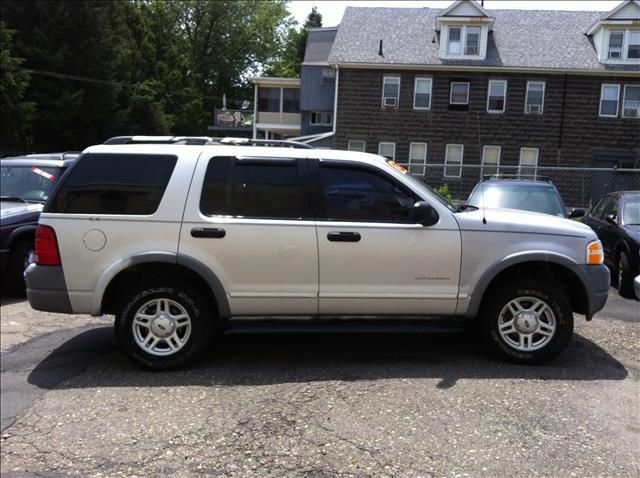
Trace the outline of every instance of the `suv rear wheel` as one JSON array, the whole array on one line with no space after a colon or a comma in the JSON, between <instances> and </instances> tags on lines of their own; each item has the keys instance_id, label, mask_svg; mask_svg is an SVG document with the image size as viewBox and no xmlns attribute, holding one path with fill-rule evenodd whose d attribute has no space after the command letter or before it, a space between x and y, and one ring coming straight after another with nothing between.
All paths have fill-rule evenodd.
<instances>
[{"instance_id":1,"label":"suv rear wheel","mask_svg":"<svg viewBox=\"0 0 640 478\"><path fill-rule=\"evenodd\" d=\"M552 284L530 279L519 279L506 283L498 284L490 293L482 308L480 317L486 341L492 351L502 358L516 363L527 364L538 364L546 362L561 353L570 340L573 330L573 316L571 307L564 293Z\"/></svg>"},{"instance_id":2,"label":"suv rear wheel","mask_svg":"<svg viewBox=\"0 0 640 478\"><path fill-rule=\"evenodd\" d=\"M212 319L209 305L199 290L186 283L148 284L139 286L125 298L116 315L115 330L121 348L137 363L147 368L161 370L177 368L186 364L203 352L209 341L212 329Z\"/></svg>"}]
</instances>

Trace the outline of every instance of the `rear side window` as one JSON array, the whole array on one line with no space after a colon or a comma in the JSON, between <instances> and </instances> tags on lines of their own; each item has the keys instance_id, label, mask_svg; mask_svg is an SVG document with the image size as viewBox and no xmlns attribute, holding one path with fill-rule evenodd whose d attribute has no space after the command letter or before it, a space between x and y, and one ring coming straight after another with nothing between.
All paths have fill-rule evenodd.
<instances>
[{"instance_id":1,"label":"rear side window","mask_svg":"<svg viewBox=\"0 0 640 478\"><path fill-rule=\"evenodd\" d=\"M166 155L119 154L87 154L81 158L72 170L53 199L48 211L54 213L144 215L151 215L157 210L176 163L178 157Z\"/></svg>"},{"instance_id":2,"label":"rear side window","mask_svg":"<svg viewBox=\"0 0 640 478\"><path fill-rule=\"evenodd\" d=\"M312 217L311 198L310 190L303 176L297 160L241 160L230 157L215 157L210 160L206 170L200 204L201 213L210 216L226 216L273 219L299 219Z\"/></svg>"}]
</instances>

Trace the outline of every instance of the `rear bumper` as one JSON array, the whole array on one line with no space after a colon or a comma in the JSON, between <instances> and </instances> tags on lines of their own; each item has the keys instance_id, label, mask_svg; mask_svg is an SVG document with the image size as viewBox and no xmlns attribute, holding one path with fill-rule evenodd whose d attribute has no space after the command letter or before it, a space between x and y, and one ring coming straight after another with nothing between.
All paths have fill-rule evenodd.
<instances>
[{"instance_id":1,"label":"rear bumper","mask_svg":"<svg viewBox=\"0 0 640 478\"><path fill-rule=\"evenodd\" d=\"M604 265L583 265L573 266L577 273L581 277L587 297L586 317L589 321L594 314L603 309L607 301L610 284L610 273L608 268Z\"/></svg>"},{"instance_id":2,"label":"rear bumper","mask_svg":"<svg viewBox=\"0 0 640 478\"><path fill-rule=\"evenodd\" d=\"M62 267L58 266L39 266L35 264L31 264L25 272L26 290L27 297L32 308L40 311L72 314L73 312L70 302Z\"/></svg>"}]
</instances>

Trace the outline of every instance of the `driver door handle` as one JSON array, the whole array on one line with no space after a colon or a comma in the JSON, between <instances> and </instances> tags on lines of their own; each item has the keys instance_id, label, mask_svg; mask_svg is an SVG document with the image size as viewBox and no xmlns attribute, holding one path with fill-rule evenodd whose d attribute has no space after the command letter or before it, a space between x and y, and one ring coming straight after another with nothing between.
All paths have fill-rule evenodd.
<instances>
[{"instance_id":1,"label":"driver door handle","mask_svg":"<svg viewBox=\"0 0 640 478\"><path fill-rule=\"evenodd\" d=\"M359 242L361 238L360 234L356 232L350 232L339 231L335 232L330 232L326 235L328 240L334 242Z\"/></svg>"},{"instance_id":2,"label":"driver door handle","mask_svg":"<svg viewBox=\"0 0 640 478\"><path fill-rule=\"evenodd\" d=\"M191 231L191 236L195 238L224 238L227 232L222 228L193 228Z\"/></svg>"}]
</instances>

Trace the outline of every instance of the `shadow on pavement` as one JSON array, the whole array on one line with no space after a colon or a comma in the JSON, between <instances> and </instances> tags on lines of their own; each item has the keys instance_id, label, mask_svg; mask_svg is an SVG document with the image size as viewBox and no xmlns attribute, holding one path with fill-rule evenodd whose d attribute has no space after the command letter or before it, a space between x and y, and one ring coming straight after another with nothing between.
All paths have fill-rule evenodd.
<instances>
[{"instance_id":1,"label":"shadow on pavement","mask_svg":"<svg viewBox=\"0 0 640 478\"><path fill-rule=\"evenodd\" d=\"M3 290L0 296L0 306L5 306L24 301L26 300L26 294L11 294L7 293ZM4 286L3 287L4 290Z\"/></svg>"},{"instance_id":2,"label":"shadow on pavement","mask_svg":"<svg viewBox=\"0 0 640 478\"><path fill-rule=\"evenodd\" d=\"M128 360L116 347L112 327L103 327L80 333L56 349L33 370L28 378L29 383L42 388L61 388L167 386L211 386L256 385L334 380L349 381L403 378L440 378L437 388L451 388L460 379L523 379L577 381L602 380L623 380L629 375L624 366L596 344L576 334L566 351L559 357L544 366L520 366L501 362L488 356L472 337L462 334L438 335L286 335L216 336L206 353L187 369L169 372L151 372L141 369ZM77 374L82 374L71 380L64 380Z\"/></svg>"}]
</instances>

